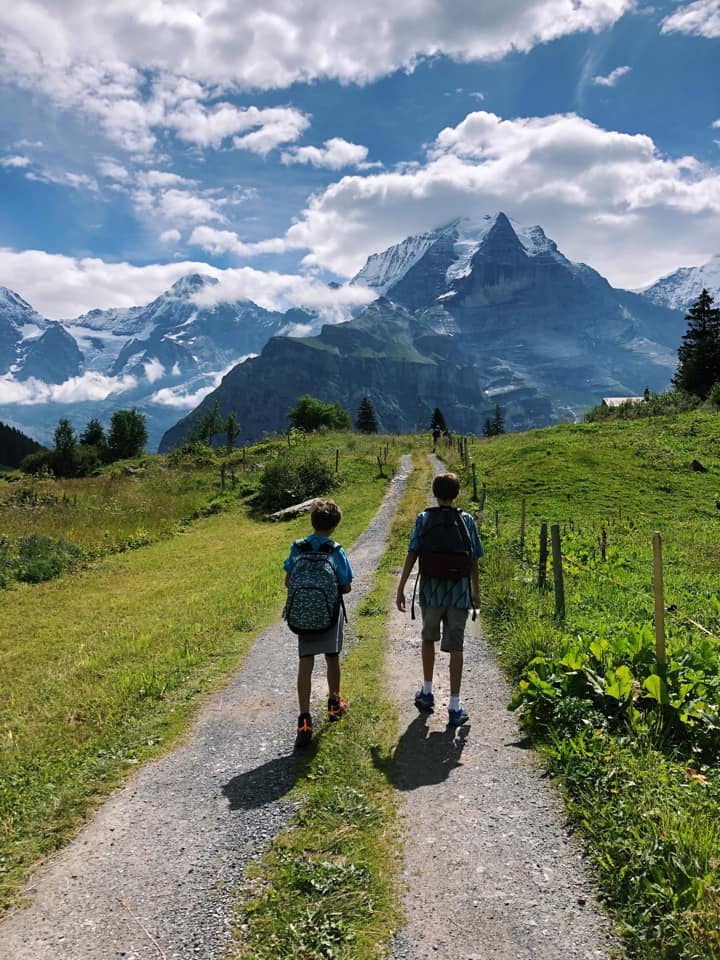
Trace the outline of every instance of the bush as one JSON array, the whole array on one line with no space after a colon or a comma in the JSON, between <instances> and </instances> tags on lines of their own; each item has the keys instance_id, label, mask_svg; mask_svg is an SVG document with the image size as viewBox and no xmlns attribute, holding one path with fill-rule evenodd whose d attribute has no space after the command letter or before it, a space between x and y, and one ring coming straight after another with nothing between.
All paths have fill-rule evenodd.
<instances>
[{"instance_id":1,"label":"bush","mask_svg":"<svg viewBox=\"0 0 720 960\"><path fill-rule=\"evenodd\" d=\"M32 535L21 539L16 564L16 579L26 582L36 583L52 579L57 576L65 569L77 563L82 558L82 548L61 539L55 540L51 537Z\"/></svg>"},{"instance_id":2,"label":"bush","mask_svg":"<svg viewBox=\"0 0 720 960\"><path fill-rule=\"evenodd\" d=\"M309 432L325 427L329 429L342 430L349 430L353 428L350 414L337 403L326 403L309 395L304 395L299 398L296 406L289 411L288 416L292 427Z\"/></svg>"},{"instance_id":3,"label":"bush","mask_svg":"<svg viewBox=\"0 0 720 960\"><path fill-rule=\"evenodd\" d=\"M333 467L319 459L314 454L301 450L290 450L281 454L264 468L260 480L259 500L262 506L268 510L277 510L308 499L326 494L336 486L337 482Z\"/></svg>"}]
</instances>

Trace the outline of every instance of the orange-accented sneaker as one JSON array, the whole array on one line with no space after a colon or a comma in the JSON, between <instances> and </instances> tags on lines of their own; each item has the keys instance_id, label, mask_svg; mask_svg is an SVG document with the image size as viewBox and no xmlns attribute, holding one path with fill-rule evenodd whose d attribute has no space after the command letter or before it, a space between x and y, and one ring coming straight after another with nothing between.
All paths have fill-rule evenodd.
<instances>
[{"instance_id":1,"label":"orange-accented sneaker","mask_svg":"<svg viewBox=\"0 0 720 960\"><path fill-rule=\"evenodd\" d=\"M328 700L328 720L331 722L339 721L346 711L348 707L348 701L341 697L330 697Z\"/></svg>"},{"instance_id":2,"label":"orange-accented sneaker","mask_svg":"<svg viewBox=\"0 0 720 960\"><path fill-rule=\"evenodd\" d=\"M310 713L304 713L299 715L295 745L295 749L302 749L309 746L312 738L313 728L312 719Z\"/></svg>"}]
</instances>

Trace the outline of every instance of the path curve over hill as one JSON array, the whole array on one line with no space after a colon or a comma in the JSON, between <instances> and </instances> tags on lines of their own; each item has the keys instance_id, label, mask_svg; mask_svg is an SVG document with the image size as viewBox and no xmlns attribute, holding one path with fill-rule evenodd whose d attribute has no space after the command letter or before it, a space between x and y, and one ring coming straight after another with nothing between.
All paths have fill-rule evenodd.
<instances>
[{"instance_id":1,"label":"path curve over hill","mask_svg":"<svg viewBox=\"0 0 720 960\"><path fill-rule=\"evenodd\" d=\"M400 706L400 738L388 776L400 792L405 855L404 875L407 924L395 939L390 960L428 960L440 957L467 960L603 960L624 955L595 896L586 863L566 824L562 802L544 776L536 755L526 747L514 716L506 709L511 693L482 634L479 620L469 628L466 640L462 698L471 722L456 730L447 726L448 655L437 654L434 687L436 707L434 715L419 714L412 701L421 677L418 607L416 620L393 610L386 672L391 696ZM435 473L445 468L432 457Z\"/></svg>"},{"instance_id":2,"label":"path curve over hill","mask_svg":"<svg viewBox=\"0 0 720 960\"><path fill-rule=\"evenodd\" d=\"M186 741L155 762L149 763L112 795L75 839L38 872L25 893L31 905L10 915L0 926L0 960L212 960L230 940L234 917L232 891L241 885L247 863L263 854L274 836L287 825L295 806L285 799L293 784L293 748L296 707L297 647L284 622L279 621L260 635L237 673L202 709ZM351 551L356 583L347 603L352 628L352 612L372 584L372 576L386 547L392 516L404 493L410 457L403 457L402 472L392 483L379 511ZM319 687L320 665L316 663L315 684Z\"/></svg>"}]
</instances>

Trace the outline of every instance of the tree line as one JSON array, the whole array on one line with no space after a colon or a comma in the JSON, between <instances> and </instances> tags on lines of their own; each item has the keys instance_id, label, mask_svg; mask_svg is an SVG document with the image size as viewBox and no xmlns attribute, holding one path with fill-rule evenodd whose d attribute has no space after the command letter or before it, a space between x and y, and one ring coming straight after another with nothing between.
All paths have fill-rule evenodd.
<instances>
[{"instance_id":1,"label":"tree line","mask_svg":"<svg viewBox=\"0 0 720 960\"><path fill-rule=\"evenodd\" d=\"M103 465L137 456L143 452L148 440L145 417L135 409L114 411L107 433L97 418L92 418L78 437L69 419L60 418L54 432L54 445L52 449L42 449L25 456L19 464L25 473L39 473L46 472L59 477L78 477L90 475Z\"/></svg>"}]
</instances>

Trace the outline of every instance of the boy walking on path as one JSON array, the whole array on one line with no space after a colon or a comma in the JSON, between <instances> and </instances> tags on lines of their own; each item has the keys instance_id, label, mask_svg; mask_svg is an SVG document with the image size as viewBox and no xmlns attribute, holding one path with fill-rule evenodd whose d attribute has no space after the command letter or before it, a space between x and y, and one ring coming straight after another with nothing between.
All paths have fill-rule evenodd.
<instances>
[{"instance_id":1,"label":"boy walking on path","mask_svg":"<svg viewBox=\"0 0 720 960\"><path fill-rule=\"evenodd\" d=\"M397 589L396 604L401 613L406 611L405 585L417 559L420 558L420 587L419 600L422 618L422 654L423 682L415 697L415 703L419 710L431 713L434 709L433 681L436 641L441 640L440 649L450 654L450 697L448 707L448 722L450 726L460 726L470 718L460 703L465 626L470 608L476 609L479 604L478 560L483 552L474 520L471 515L456 508L453 504L459 493L459 478L451 472L435 476L432 487L438 506L424 510L417 517Z\"/></svg>"},{"instance_id":2,"label":"boy walking on path","mask_svg":"<svg viewBox=\"0 0 720 960\"><path fill-rule=\"evenodd\" d=\"M311 512L312 535L294 542L284 563L288 596L285 613L289 626L298 634L299 660L297 683L299 714L295 747L306 748L311 742L313 727L310 711L311 683L315 655L325 654L329 693L328 706L328 721L338 721L347 708L347 701L340 696L340 668L339 657L343 641L344 607L340 596L350 592L353 572L343 547L330 538L342 517L341 510L332 499L316 500ZM302 629L310 624L314 629Z\"/></svg>"}]
</instances>

